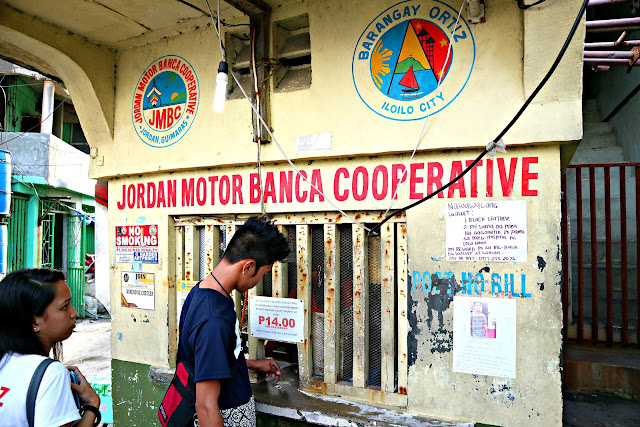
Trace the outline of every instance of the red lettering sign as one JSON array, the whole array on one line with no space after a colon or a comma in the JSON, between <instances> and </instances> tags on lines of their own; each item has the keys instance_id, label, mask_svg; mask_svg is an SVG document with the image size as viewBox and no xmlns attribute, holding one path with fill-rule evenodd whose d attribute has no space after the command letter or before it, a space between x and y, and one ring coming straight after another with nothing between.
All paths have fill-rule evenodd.
<instances>
[{"instance_id":1,"label":"red lettering sign","mask_svg":"<svg viewBox=\"0 0 640 427\"><path fill-rule=\"evenodd\" d=\"M324 202L324 180L333 183L329 197L338 202L389 201L401 189L410 200L418 200L440 188L458 176L472 164L474 160L453 160L449 163L436 162L412 163L407 172L402 164L341 167L330 173L321 169L301 170L299 175L292 170L274 172L268 171L262 174L262 184L258 173L240 174L225 174L177 179L122 185L121 196L116 202L118 210L177 207L178 193L181 207L228 205L258 204L262 202L272 204L282 204ZM499 181L502 197L520 196L525 197L537 196L536 182L539 178L539 157L496 158L497 168L491 159L478 162L469 173L438 193L438 198L456 199L475 198L481 193L488 197L494 197L494 174ZM520 182L519 189L515 184L518 177ZM484 181L479 181L480 176L484 177ZM484 183L484 189L479 188Z\"/></svg>"}]
</instances>

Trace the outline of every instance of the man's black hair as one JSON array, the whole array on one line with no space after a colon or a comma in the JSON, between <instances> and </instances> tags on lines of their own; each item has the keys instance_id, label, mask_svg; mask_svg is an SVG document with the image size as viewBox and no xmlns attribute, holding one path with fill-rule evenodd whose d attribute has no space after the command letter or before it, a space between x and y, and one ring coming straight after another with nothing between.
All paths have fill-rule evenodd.
<instances>
[{"instance_id":1,"label":"man's black hair","mask_svg":"<svg viewBox=\"0 0 640 427\"><path fill-rule=\"evenodd\" d=\"M42 343L33 330L33 324L34 316L42 316L46 309L54 300L56 284L67 279L63 271L44 268L29 268L15 271L7 275L0 283L0 361L6 353L31 354L47 355Z\"/></svg>"},{"instance_id":2,"label":"man's black hair","mask_svg":"<svg viewBox=\"0 0 640 427\"><path fill-rule=\"evenodd\" d=\"M277 261L282 261L289 255L289 246L287 241L283 234L279 232L272 220L261 216L252 216L244 224L237 229L232 239L228 244L223 256L229 263L234 264L240 261L248 259L253 259L256 263L256 268L255 275L261 267L272 264Z\"/></svg>"}]
</instances>

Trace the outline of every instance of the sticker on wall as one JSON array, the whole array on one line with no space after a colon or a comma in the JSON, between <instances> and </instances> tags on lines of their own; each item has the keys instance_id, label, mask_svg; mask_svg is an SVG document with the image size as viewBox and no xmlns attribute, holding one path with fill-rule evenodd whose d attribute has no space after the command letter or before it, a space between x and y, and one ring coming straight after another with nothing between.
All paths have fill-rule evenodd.
<instances>
[{"instance_id":1,"label":"sticker on wall","mask_svg":"<svg viewBox=\"0 0 640 427\"><path fill-rule=\"evenodd\" d=\"M151 147L160 148L168 147L176 143L187 133L195 118L199 102L199 82L194 69L184 58L173 55L168 55L153 61L142 74L135 88L132 104L132 119L134 128L142 141Z\"/></svg>"},{"instance_id":2,"label":"sticker on wall","mask_svg":"<svg viewBox=\"0 0 640 427\"><path fill-rule=\"evenodd\" d=\"M155 273L126 272L122 272L121 289L121 307L137 308L151 310L155 309Z\"/></svg>"},{"instance_id":3,"label":"sticker on wall","mask_svg":"<svg viewBox=\"0 0 640 427\"><path fill-rule=\"evenodd\" d=\"M151 263L158 264L158 232L157 225L124 225L115 227L115 262L120 263Z\"/></svg>"},{"instance_id":4,"label":"sticker on wall","mask_svg":"<svg viewBox=\"0 0 640 427\"><path fill-rule=\"evenodd\" d=\"M179 280L178 285L176 289L177 315L177 322L179 325L183 305L188 295L191 290L199 281L191 281Z\"/></svg>"},{"instance_id":5,"label":"sticker on wall","mask_svg":"<svg viewBox=\"0 0 640 427\"><path fill-rule=\"evenodd\" d=\"M457 10L439 1L427 1L407 0L399 3L385 10L372 21L362 33L355 47L352 63L353 80L357 93L365 104L374 112L388 119L404 121L418 120L437 113L446 107L459 96L466 85L471 74L475 59L475 42L469 26L462 15L456 26Z\"/></svg>"}]
</instances>

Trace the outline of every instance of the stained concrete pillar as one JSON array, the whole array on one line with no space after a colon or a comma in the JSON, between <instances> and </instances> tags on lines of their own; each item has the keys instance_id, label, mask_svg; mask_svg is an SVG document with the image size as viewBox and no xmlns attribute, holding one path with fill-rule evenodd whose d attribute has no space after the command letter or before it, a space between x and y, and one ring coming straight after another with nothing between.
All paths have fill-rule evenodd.
<instances>
[{"instance_id":1,"label":"stained concrete pillar","mask_svg":"<svg viewBox=\"0 0 640 427\"><path fill-rule=\"evenodd\" d=\"M40 133L44 133L51 134L53 130L53 113L54 109L55 89L54 82L50 80L45 80L43 89L42 102L42 118L41 122Z\"/></svg>"}]
</instances>

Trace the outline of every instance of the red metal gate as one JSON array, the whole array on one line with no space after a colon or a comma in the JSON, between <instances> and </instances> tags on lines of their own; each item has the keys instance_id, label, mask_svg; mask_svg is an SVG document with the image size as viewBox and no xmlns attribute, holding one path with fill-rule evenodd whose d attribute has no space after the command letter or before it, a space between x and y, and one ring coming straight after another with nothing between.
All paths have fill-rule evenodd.
<instances>
[{"instance_id":1,"label":"red metal gate","mask_svg":"<svg viewBox=\"0 0 640 427\"><path fill-rule=\"evenodd\" d=\"M569 340L598 342L615 343L638 346L640 341L640 278L638 271L638 254L640 250L640 176L640 163L620 163L616 164L596 164L570 165L562 179L563 284L564 336Z\"/></svg>"}]
</instances>

